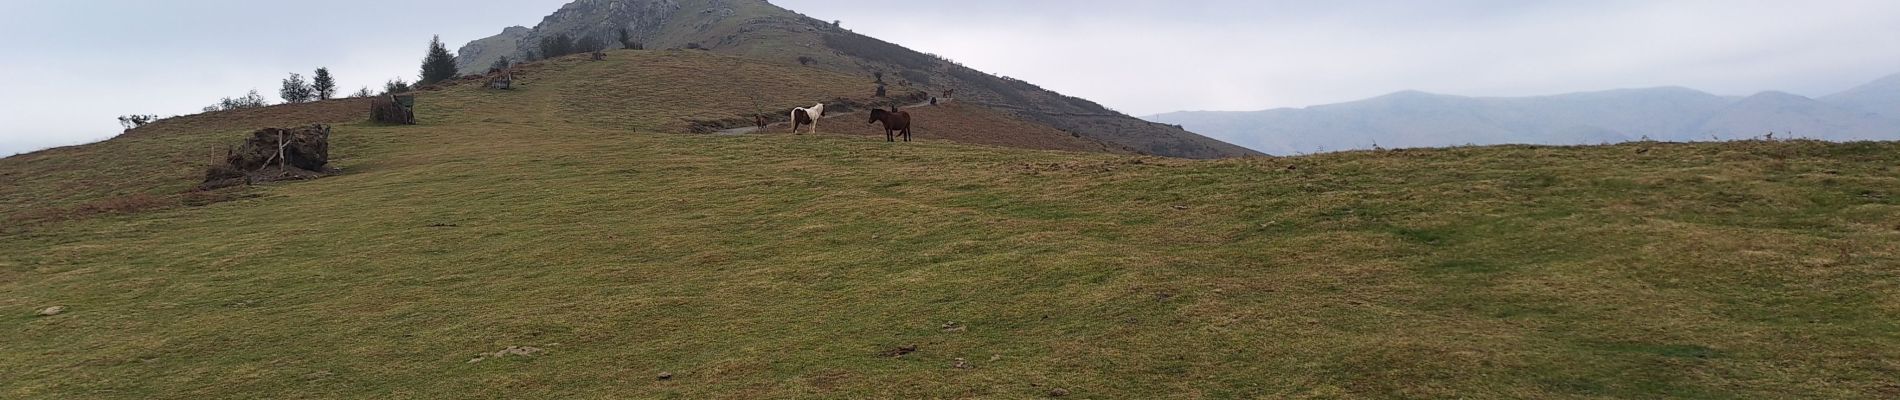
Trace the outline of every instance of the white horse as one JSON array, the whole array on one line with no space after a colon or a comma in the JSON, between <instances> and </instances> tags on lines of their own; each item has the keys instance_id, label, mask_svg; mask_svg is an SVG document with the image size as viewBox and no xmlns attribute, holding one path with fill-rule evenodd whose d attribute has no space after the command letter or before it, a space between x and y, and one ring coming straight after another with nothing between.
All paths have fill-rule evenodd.
<instances>
[{"instance_id":1,"label":"white horse","mask_svg":"<svg viewBox=\"0 0 1900 400\"><path fill-rule=\"evenodd\" d=\"M794 108L791 114L791 118L794 123L793 133L797 133L799 128L804 125L811 125L811 133L818 134L816 124L819 119L823 118L826 106L822 103L820 103L810 108Z\"/></svg>"}]
</instances>

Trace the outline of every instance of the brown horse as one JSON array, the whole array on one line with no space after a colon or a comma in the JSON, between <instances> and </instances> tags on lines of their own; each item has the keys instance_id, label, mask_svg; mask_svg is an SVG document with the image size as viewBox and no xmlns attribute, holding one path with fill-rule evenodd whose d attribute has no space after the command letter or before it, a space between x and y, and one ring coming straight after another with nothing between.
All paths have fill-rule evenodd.
<instances>
[{"instance_id":1,"label":"brown horse","mask_svg":"<svg viewBox=\"0 0 1900 400\"><path fill-rule=\"evenodd\" d=\"M887 142L895 142L896 132L901 132L903 138L905 142L911 141L912 134L911 125L911 117L908 112L895 110L889 111L881 109L873 109L870 113L870 119L867 124L882 122L886 132Z\"/></svg>"}]
</instances>

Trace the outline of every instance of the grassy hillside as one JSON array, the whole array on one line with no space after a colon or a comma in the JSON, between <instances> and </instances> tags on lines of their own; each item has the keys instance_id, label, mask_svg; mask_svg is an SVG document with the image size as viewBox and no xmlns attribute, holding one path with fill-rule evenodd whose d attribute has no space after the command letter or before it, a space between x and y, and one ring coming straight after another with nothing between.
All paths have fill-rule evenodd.
<instances>
[{"instance_id":1,"label":"grassy hillside","mask_svg":"<svg viewBox=\"0 0 1900 400\"><path fill-rule=\"evenodd\" d=\"M700 56L657 52L596 63L562 61L533 72L525 89L504 94L459 87L423 94L419 127L339 123L334 138L343 176L250 189L254 197L216 204L13 224L0 231L0 336L10 352L0 362L0 398L1036 398L1062 388L1073 398L1876 398L1900 396L1900 276L1900 144L1777 142L1553 148L1495 147L1208 161L971 146L935 140L899 145L859 136L722 136L649 133L682 127L676 115L750 114L748 101L668 95L677 87L638 79L577 81L612 63L667 63ZM8 213L139 189L96 190L63 174L111 175L161 194L191 183L184 164L117 170L113 162L153 154L187 154L264 122L267 111L212 115L182 131L134 135L100 144L0 160ZM709 94L760 83L708 73ZM760 92L774 103L829 93L818 83L811 93ZM533 347L530 356L481 357L513 346ZM631 99L610 105L581 99L612 92ZM35 310L67 306L64 314L40 317ZM886 353L910 344L918 351L898 358Z\"/></svg>"},{"instance_id":2,"label":"grassy hillside","mask_svg":"<svg viewBox=\"0 0 1900 400\"><path fill-rule=\"evenodd\" d=\"M1135 154L1132 150L1024 120L983 107L950 102L936 106L906 105L902 109L913 116L912 140L946 140L964 143L1028 149ZM882 139L886 133L881 124L868 123L869 119L867 112L854 112L849 115L839 115L820 123L821 133L870 136ZM767 128L766 133L789 134L793 131L790 123L776 123Z\"/></svg>"},{"instance_id":3,"label":"grassy hillside","mask_svg":"<svg viewBox=\"0 0 1900 400\"><path fill-rule=\"evenodd\" d=\"M593 0L572 2L547 17L520 43L537 44L541 37L564 33L574 37L616 37L620 28L628 28L632 38L650 48L695 48L782 65L824 70L869 79L876 73L884 73L887 81L941 96L953 89L959 99L1013 116L1147 154L1191 158L1245 157L1262 153L1205 137L1171 126L1133 118L1084 99L1063 95L1026 82L975 70L946 59L873 38L783 8L764 0ZM461 50L479 55L461 63L464 73L482 73L506 46L515 33L505 32L499 36L477 40Z\"/></svg>"},{"instance_id":4,"label":"grassy hillside","mask_svg":"<svg viewBox=\"0 0 1900 400\"><path fill-rule=\"evenodd\" d=\"M197 185L207 164L224 156L228 146L236 144L253 130L269 126L294 126L362 120L369 104L363 99L346 99L291 106L277 106L240 112L212 113L170 118L153 123L100 143L51 149L0 159L0 225L14 225L18 220L57 217L97 208L135 207L158 200L150 198L174 195Z\"/></svg>"}]
</instances>

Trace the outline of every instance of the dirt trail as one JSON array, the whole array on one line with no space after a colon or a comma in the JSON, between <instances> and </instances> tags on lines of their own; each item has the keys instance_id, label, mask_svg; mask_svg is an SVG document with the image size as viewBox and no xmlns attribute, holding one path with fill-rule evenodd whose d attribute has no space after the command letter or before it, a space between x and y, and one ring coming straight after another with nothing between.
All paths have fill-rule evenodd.
<instances>
[{"instance_id":1,"label":"dirt trail","mask_svg":"<svg viewBox=\"0 0 1900 400\"><path fill-rule=\"evenodd\" d=\"M756 132L761 128L753 126L747 126L745 127L733 128L715 132L715 135L730 136L736 136ZM852 112L850 113L831 114L822 117L821 120L830 119L861 114L858 112ZM919 103L902 107L900 108L917 108L935 106L928 101ZM940 102L947 101L944 99L939 99ZM767 126L778 125L779 124L772 124Z\"/></svg>"}]
</instances>

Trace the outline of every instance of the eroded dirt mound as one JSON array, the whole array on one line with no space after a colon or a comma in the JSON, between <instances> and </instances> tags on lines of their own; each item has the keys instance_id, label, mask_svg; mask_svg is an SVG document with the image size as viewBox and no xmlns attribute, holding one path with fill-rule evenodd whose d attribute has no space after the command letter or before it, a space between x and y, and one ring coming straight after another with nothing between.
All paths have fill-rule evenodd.
<instances>
[{"instance_id":1,"label":"eroded dirt mound","mask_svg":"<svg viewBox=\"0 0 1900 400\"><path fill-rule=\"evenodd\" d=\"M272 181L314 179L335 172L329 165L329 142L331 129L323 124L298 128L269 128L258 130L240 146L230 149L222 163L210 166L206 172L204 183L199 186L200 191Z\"/></svg>"}]
</instances>

